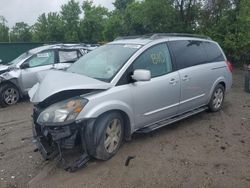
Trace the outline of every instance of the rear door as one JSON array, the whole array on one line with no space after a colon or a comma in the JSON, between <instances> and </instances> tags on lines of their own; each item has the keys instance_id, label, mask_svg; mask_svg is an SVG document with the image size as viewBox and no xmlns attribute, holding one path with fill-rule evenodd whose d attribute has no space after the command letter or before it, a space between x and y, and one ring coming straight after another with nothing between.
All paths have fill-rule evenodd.
<instances>
[{"instance_id":1,"label":"rear door","mask_svg":"<svg viewBox=\"0 0 250 188\"><path fill-rule=\"evenodd\" d=\"M207 55L204 49L203 45L203 41L195 40L178 40L176 41L169 41L169 45L174 56L177 65L179 70L181 85L181 95L180 100L179 113L182 113L204 105L205 105L207 97L207 90L210 86L211 80L209 67L205 64L207 60Z\"/></svg>"},{"instance_id":2,"label":"rear door","mask_svg":"<svg viewBox=\"0 0 250 188\"><path fill-rule=\"evenodd\" d=\"M58 59L56 64L55 64L54 68L59 69L64 69L69 67L70 66L82 56L82 53L77 49L59 49L58 52Z\"/></svg>"},{"instance_id":3,"label":"rear door","mask_svg":"<svg viewBox=\"0 0 250 188\"><path fill-rule=\"evenodd\" d=\"M174 70L171 60L169 51L166 43L161 43L163 44L158 44L150 48L144 52L136 59L132 65L132 71L139 69L146 69L151 71L151 80L149 81L131 83L130 88L134 102L134 110L135 116L136 128L141 128L145 126L155 122L172 116L177 113L180 96L180 83L179 76L178 72Z\"/></svg>"},{"instance_id":4,"label":"rear door","mask_svg":"<svg viewBox=\"0 0 250 188\"><path fill-rule=\"evenodd\" d=\"M209 95L214 83L220 75L216 74L218 66L219 61L224 61L223 55L216 44L211 42L199 40L180 40L176 41L170 41L169 44L179 70L180 77L181 83L181 96L179 110L179 114L196 108L207 104L210 96ZM217 47L217 49L213 48Z\"/></svg>"}]
</instances>

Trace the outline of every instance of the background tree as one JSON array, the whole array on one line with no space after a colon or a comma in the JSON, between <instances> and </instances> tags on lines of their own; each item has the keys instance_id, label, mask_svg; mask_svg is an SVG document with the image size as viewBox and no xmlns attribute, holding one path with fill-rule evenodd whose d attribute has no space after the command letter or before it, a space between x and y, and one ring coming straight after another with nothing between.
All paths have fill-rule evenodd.
<instances>
[{"instance_id":1,"label":"background tree","mask_svg":"<svg viewBox=\"0 0 250 188\"><path fill-rule=\"evenodd\" d=\"M114 5L116 9L122 11L120 10L125 10L129 4L130 4L136 1L134 0L114 0L116 1L112 4Z\"/></svg>"},{"instance_id":2,"label":"background tree","mask_svg":"<svg viewBox=\"0 0 250 188\"><path fill-rule=\"evenodd\" d=\"M177 32L186 32L191 33L195 31L197 29L198 25L199 15L202 5L202 1L200 0L173 0L173 5L175 8L176 14L177 12L175 23L179 23L174 25L178 25L176 33ZM212 0L208 0L210 1Z\"/></svg>"},{"instance_id":3,"label":"background tree","mask_svg":"<svg viewBox=\"0 0 250 188\"><path fill-rule=\"evenodd\" d=\"M48 26L46 14L45 13L41 15L38 18L36 23L34 24L33 29L33 41L39 42L42 41L48 41Z\"/></svg>"},{"instance_id":4,"label":"background tree","mask_svg":"<svg viewBox=\"0 0 250 188\"><path fill-rule=\"evenodd\" d=\"M104 40L104 36L103 34L106 23L109 15L108 11L109 10L105 8L100 6L94 6L92 2L90 1L84 1L82 7L82 9L84 13L84 18L81 22L80 25L81 36L81 40L85 42L94 42L94 43L103 41Z\"/></svg>"},{"instance_id":5,"label":"background tree","mask_svg":"<svg viewBox=\"0 0 250 188\"><path fill-rule=\"evenodd\" d=\"M80 17L81 11L79 3L74 0L70 0L67 4L61 6L61 16L63 23L65 35L65 40L70 41L79 41L79 31Z\"/></svg>"},{"instance_id":6,"label":"background tree","mask_svg":"<svg viewBox=\"0 0 250 188\"><path fill-rule=\"evenodd\" d=\"M32 38L32 32L31 34L29 25L23 22L20 22L16 23L14 27L12 29L10 33L11 38L12 42L31 42Z\"/></svg>"},{"instance_id":7,"label":"background tree","mask_svg":"<svg viewBox=\"0 0 250 188\"><path fill-rule=\"evenodd\" d=\"M47 20L48 39L48 41L63 42L65 40L64 28L63 21L61 17L58 13L54 12L50 13L48 13Z\"/></svg>"},{"instance_id":8,"label":"background tree","mask_svg":"<svg viewBox=\"0 0 250 188\"><path fill-rule=\"evenodd\" d=\"M124 13L122 13L119 11L116 10L112 12L109 17L106 21L106 23L104 27L104 32L103 32L105 40L107 41L111 41L117 37L120 36L126 35L127 31L126 32L124 25L125 27L124 18Z\"/></svg>"},{"instance_id":9,"label":"background tree","mask_svg":"<svg viewBox=\"0 0 250 188\"><path fill-rule=\"evenodd\" d=\"M171 32L190 33L194 33L208 35L222 46L228 58L233 62L250 63L250 0L114 0L114 10L110 11L104 7L94 5L92 1L88 0L83 1L82 5L74 0L70 0L67 4L63 5L59 13L55 13L43 14L39 16L36 23L30 27L26 24L17 23L12 31L13 39L18 40L29 41L29 32L23 32L30 30L32 34L32 41L47 42L83 42L94 43L111 41L118 36L131 35L139 35L151 33ZM0 41L8 41L8 32L9 28L6 25L6 20L0 16ZM83 17L80 16L83 11Z\"/></svg>"},{"instance_id":10,"label":"background tree","mask_svg":"<svg viewBox=\"0 0 250 188\"><path fill-rule=\"evenodd\" d=\"M6 25L7 21L6 20L3 16L0 16L0 42L8 42L9 40L9 29Z\"/></svg>"}]
</instances>

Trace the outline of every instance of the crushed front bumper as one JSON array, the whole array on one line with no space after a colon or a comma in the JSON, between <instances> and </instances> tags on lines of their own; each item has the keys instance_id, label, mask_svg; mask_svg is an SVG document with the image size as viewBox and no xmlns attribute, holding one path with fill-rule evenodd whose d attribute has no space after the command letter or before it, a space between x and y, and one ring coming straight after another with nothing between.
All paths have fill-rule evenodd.
<instances>
[{"instance_id":1,"label":"crushed front bumper","mask_svg":"<svg viewBox=\"0 0 250 188\"><path fill-rule=\"evenodd\" d=\"M81 134L79 132L78 126L74 125L70 125L59 127L61 126L54 126L52 127L39 125L33 122L33 129L32 127L34 139L37 146L45 160L53 158L59 151L59 149L72 149L75 147L77 134Z\"/></svg>"},{"instance_id":2,"label":"crushed front bumper","mask_svg":"<svg viewBox=\"0 0 250 188\"><path fill-rule=\"evenodd\" d=\"M61 167L68 171L74 171L82 167L86 166L86 163L90 160L90 156L88 153L86 145L86 140L84 134L87 121L83 121L79 123L73 123L68 125L60 126L47 126L39 125L36 121L37 117L35 113L33 115L33 124L32 129L33 131L34 141L38 149L45 160L49 160L51 159L58 158L58 162L59 162ZM80 145L80 157L73 162L65 164L64 151L74 149Z\"/></svg>"}]
</instances>

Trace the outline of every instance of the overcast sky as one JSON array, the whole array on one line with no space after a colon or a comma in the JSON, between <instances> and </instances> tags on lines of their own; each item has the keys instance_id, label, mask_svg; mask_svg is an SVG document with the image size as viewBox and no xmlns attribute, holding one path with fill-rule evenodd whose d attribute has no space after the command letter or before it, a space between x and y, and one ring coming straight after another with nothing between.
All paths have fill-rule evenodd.
<instances>
[{"instance_id":1,"label":"overcast sky","mask_svg":"<svg viewBox=\"0 0 250 188\"><path fill-rule=\"evenodd\" d=\"M66 3L70 0L0 0L0 15L4 16L8 22L7 24L9 27L13 27L16 22L20 22L23 21L31 25L35 23L38 16L45 12L46 13L51 12L60 11L60 9L61 5ZM106 7L111 10L113 7L112 2L114 2L114 0L93 0L94 4L99 5L99 4ZM81 3L82 3L83 0L75 0Z\"/></svg>"}]
</instances>

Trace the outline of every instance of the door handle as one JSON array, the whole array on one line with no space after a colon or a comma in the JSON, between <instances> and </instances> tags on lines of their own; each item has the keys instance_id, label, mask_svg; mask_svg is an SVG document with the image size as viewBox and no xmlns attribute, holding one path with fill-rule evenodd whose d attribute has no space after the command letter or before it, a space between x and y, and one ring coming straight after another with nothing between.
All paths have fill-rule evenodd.
<instances>
[{"instance_id":1,"label":"door handle","mask_svg":"<svg viewBox=\"0 0 250 188\"><path fill-rule=\"evenodd\" d=\"M173 77L169 82L169 84L175 85L178 81L176 81Z\"/></svg>"},{"instance_id":2,"label":"door handle","mask_svg":"<svg viewBox=\"0 0 250 188\"><path fill-rule=\"evenodd\" d=\"M188 81L189 80L189 76L187 75L186 75L181 79L184 81Z\"/></svg>"}]
</instances>

